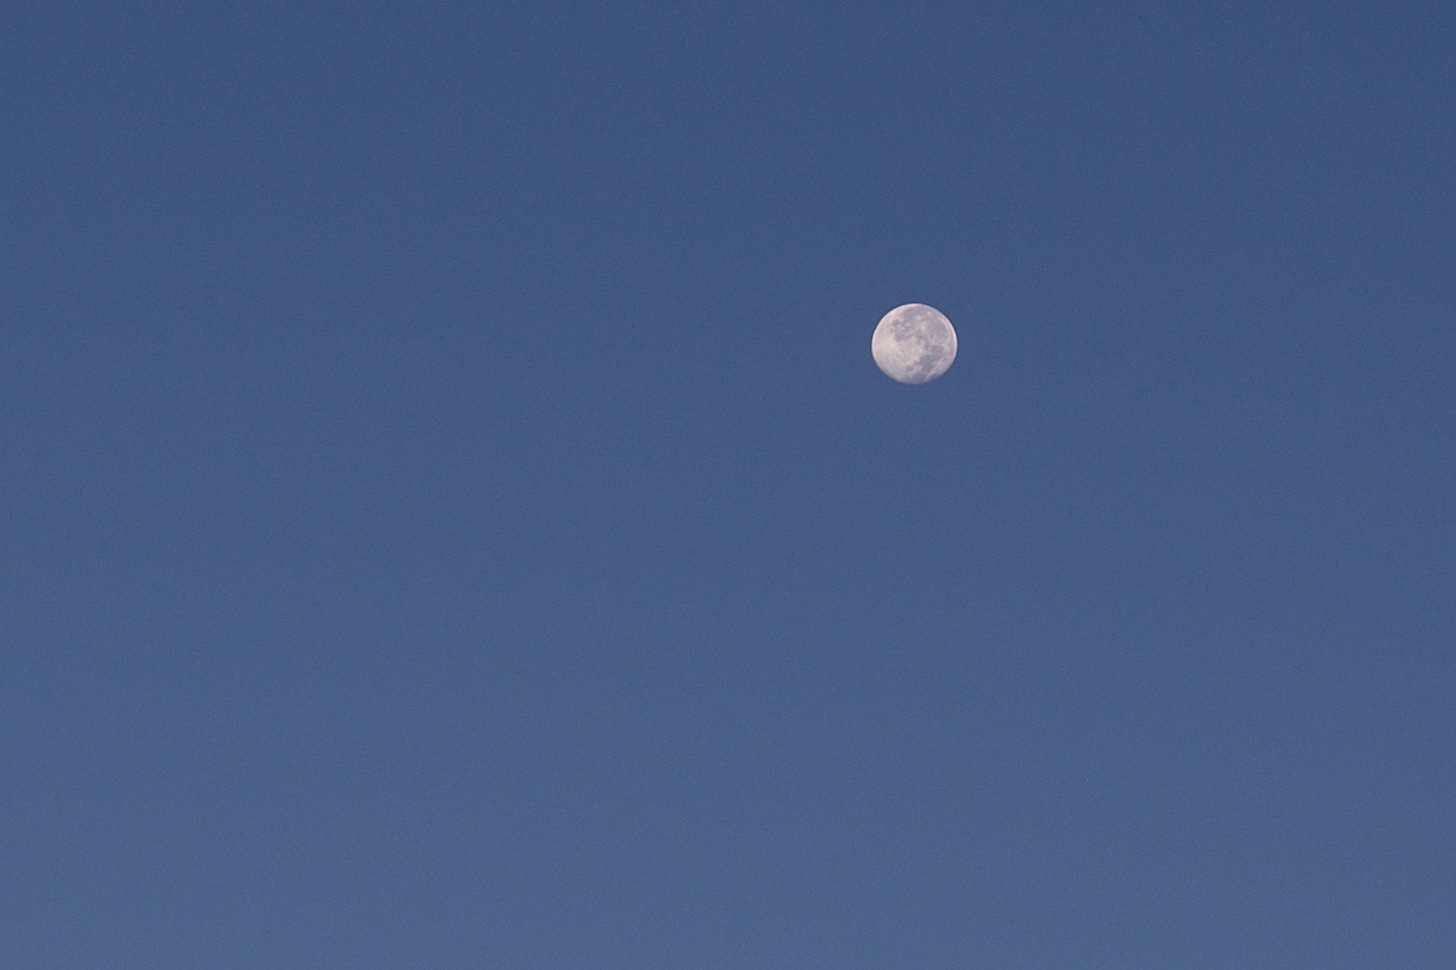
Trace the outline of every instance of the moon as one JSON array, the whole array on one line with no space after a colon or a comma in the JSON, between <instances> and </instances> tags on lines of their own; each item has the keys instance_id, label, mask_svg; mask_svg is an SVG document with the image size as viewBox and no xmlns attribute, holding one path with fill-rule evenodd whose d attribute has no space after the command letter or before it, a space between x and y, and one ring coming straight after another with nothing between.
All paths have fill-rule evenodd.
<instances>
[{"instance_id":1,"label":"moon","mask_svg":"<svg viewBox=\"0 0 1456 970\"><path fill-rule=\"evenodd\" d=\"M877 365L887 376L901 383L912 384L925 383L943 375L954 361L957 350L957 336L949 320L939 311L927 305L912 303L897 307L885 314L876 327L872 339L872 355Z\"/></svg>"}]
</instances>

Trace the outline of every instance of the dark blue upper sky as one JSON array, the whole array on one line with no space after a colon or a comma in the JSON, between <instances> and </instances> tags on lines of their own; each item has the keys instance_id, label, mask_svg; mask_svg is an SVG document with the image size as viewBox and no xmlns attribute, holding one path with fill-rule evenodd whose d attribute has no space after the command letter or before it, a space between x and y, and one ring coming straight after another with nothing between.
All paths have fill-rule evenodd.
<instances>
[{"instance_id":1,"label":"dark blue upper sky","mask_svg":"<svg viewBox=\"0 0 1456 970\"><path fill-rule=\"evenodd\" d=\"M234 968L1451 967L1456 959L1456 7L1446 3L585 4L17 2L0 11L0 966ZM892 384L871 363L870 332L892 305L933 303L958 326L961 356L945 378L920 388Z\"/></svg>"}]
</instances>

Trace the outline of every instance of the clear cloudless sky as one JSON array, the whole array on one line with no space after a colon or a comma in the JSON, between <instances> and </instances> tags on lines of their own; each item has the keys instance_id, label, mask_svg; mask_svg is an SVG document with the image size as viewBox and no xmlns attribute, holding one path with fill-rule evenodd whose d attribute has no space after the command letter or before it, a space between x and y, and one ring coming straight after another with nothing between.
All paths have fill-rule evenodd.
<instances>
[{"instance_id":1,"label":"clear cloudless sky","mask_svg":"<svg viewBox=\"0 0 1456 970\"><path fill-rule=\"evenodd\" d=\"M566 3L11 2L0 11L0 965L16 968L1451 968L1456 959L1456 9L1448 2ZM901 387L873 367L869 336L882 313L906 301L936 305L959 329L959 361L936 383Z\"/></svg>"}]
</instances>

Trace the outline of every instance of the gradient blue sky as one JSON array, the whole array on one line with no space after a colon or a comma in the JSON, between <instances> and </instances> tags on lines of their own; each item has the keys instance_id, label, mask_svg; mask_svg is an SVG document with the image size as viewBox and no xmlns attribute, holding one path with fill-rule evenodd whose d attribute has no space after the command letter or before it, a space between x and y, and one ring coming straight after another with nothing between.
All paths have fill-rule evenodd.
<instances>
[{"instance_id":1,"label":"gradient blue sky","mask_svg":"<svg viewBox=\"0 0 1456 970\"><path fill-rule=\"evenodd\" d=\"M1456 957L1456 5L1441 3L612 4L11 2L0 11L0 965L18 968L1043 968L1452 967ZM872 366L869 336L883 311L911 300L936 305L958 325L961 357L944 379L896 386Z\"/></svg>"}]
</instances>

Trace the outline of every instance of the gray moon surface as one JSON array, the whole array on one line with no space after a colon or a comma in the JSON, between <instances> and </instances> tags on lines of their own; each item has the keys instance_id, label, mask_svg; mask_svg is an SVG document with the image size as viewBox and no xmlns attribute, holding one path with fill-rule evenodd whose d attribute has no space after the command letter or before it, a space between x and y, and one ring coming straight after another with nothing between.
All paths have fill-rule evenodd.
<instances>
[{"instance_id":1,"label":"gray moon surface","mask_svg":"<svg viewBox=\"0 0 1456 970\"><path fill-rule=\"evenodd\" d=\"M877 366L890 378L905 384L922 384L943 375L955 360L958 344L954 328L944 314L929 305L913 303L899 306L885 314L876 327L872 339L872 353Z\"/></svg>"}]
</instances>

